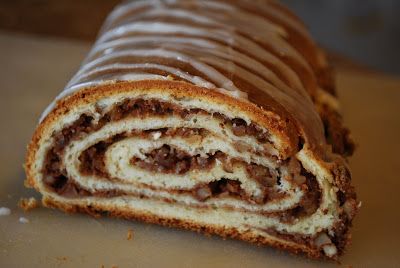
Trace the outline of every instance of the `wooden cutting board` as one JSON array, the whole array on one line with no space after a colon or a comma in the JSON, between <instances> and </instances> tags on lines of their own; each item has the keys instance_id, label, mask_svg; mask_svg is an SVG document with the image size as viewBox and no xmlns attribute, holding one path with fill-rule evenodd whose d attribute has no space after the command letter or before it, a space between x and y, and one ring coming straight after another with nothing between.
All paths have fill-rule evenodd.
<instances>
[{"instance_id":1,"label":"wooden cutting board","mask_svg":"<svg viewBox=\"0 0 400 268\"><path fill-rule=\"evenodd\" d=\"M1 124L0 155L0 206L9 207L12 211L11 216L0 216L0 267L105 267L202 267L207 266L230 267L306 267L337 266L333 264L309 260L265 247L260 247L237 241L205 236L196 233L123 220L106 218L96 219L86 215L67 215L55 210L41 208L25 213L17 207L18 198L40 195L23 187L24 173L22 167L26 146L42 111L74 73L90 47L87 43L6 34L0 32L0 120ZM382 75L339 68L337 76L339 92L346 123L351 129L359 147L351 162L355 186L363 203L362 208L354 223L353 234L353 243L341 260L344 267L400 267L400 235L398 229L400 225L400 178L399 174L400 166L400 80ZM134 235L133 240L127 240L127 231L133 229ZM25 224L18 222L21 215L31 221Z\"/></svg>"}]
</instances>

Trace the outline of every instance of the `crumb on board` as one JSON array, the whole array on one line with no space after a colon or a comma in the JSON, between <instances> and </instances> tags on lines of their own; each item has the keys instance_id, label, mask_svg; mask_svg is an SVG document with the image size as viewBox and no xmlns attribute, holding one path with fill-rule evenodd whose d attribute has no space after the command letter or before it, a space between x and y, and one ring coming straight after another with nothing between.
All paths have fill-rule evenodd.
<instances>
[{"instance_id":1,"label":"crumb on board","mask_svg":"<svg viewBox=\"0 0 400 268\"><path fill-rule=\"evenodd\" d=\"M132 240L133 239L134 233L132 229L129 229L127 235L127 240Z\"/></svg>"},{"instance_id":2,"label":"crumb on board","mask_svg":"<svg viewBox=\"0 0 400 268\"><path fill-rule=\"evenodd\" d=\"M5 207L0 207L0 216L7 216L11 214L11 210L9 208Z\"/></svg>"},{"instance_id":3,"label":"crumb on board","mask_svg":"<svg viewBox=\"0 0 400 268\"><path fill-rule=\"evenodd\" d=\"M20 217L19 220L19 222L24 224L29 223L29 219L28 219L24 217Z\"/></svg>"},{"instance_id":4,"label":"crumb on board","mask_svg":"<svg viewBox=\"0 0 400 268\"><path fill-rule=\"evenodd\" d=\"M116 265L112 265L111 268L118 268L118 266ZM102 263L101 268L105 268L107 267L103 264Z\"/></svg>"},{"instance_id":5,"label":"crumb on board","mask_svg":"<svg viewBox=\"0 0 400 268\"><path fill-rule=\"evenodd\" d=\"M62 257L57 257L57 260L60 261L67 261L67 257L65 256L60 256Z\"/></svg>"},{"instance_id":6,"label":"crumb on board","mask_svg":"<svg viewBox=\"0 0 400 268\"><path fill-rule=\"evenodd\" d=\"M26 212L38 207L39 205L38 201L33 197L29 197L31 198L21 198L18 203L18 206L24 210Z\"/></svg>"}]
</instances>

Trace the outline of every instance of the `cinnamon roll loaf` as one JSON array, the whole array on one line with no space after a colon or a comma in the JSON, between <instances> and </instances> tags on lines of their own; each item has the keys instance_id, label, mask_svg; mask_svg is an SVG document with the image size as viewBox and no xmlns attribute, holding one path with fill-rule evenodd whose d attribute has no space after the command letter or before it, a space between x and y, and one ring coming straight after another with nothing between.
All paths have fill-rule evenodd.
<instances>
[{"instance_id":1,"label":"cinnamon roll loaf","mask_svg":"<svg viewBox=\"0 0 400 268\"><path fill-rule=\"evenodd\" d=\"M350 239L349 228L358 207L346 159L354 150L348 130L343 127L330 70L323 53L315 44L301 22L288 10L276 1L230 0L197 1L193 0L142 0L122 3L109 15L92 49L76 74L51 105L45 110L28 148L26 163L27 184L42 193L44 205L70 212L84 212L95 215L104 214L216 234L305 254L310 257L335 259L342 254Z\"/></svg>"}]
</instances>

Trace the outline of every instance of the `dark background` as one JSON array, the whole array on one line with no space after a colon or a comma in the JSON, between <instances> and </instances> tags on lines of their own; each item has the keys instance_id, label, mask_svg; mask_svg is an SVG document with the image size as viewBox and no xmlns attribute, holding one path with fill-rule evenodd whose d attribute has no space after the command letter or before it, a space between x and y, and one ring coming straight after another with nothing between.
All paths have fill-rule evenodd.
<instances>
[{"instance_id":1,"label":"dark background","mask_svg":"<svg viewBox=\"0 0 400 268\"><path fill-rule=\"evenodd\" d=\"M373 69L393 74L400 75L400 0L282 0L303 19L314 37L322 46L330 51L330 55L336 57L343 55L347 58ZM95 37L98 29L106 16L120 0L0 0L0 30L16 31L69 38L73 38L92 41Z\"/></svg>"},{"instance_id":2,"label":"dark background","mask_svg":"<svg viewBox=\"0 0 400 268\"><path fill-rule=\"evenodd\" d=\"M400 0L281 0L285 3L290 6L293 11L303 19L313 35L321 45L331 50L347 56L359 62L379 70L394 74L400 75Z\"/></svg>"}]
</instances>

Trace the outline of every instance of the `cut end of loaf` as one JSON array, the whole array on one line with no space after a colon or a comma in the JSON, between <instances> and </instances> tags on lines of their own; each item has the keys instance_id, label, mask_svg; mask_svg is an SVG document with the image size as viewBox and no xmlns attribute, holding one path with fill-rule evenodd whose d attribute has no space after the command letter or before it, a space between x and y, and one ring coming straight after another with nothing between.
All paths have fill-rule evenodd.
<instances>
[{"instance_id":1,"label":"cut end of loaf","mask_svg":"<svg viewBox=\"0 0 400 268\"><path fill-rule=\"evenodd\" d=\"M224 95L202 90L183 83L171 82L159 83L157 89L153 83L141 82L129 83L125 82L85 89L59 103L57 108L43 121L35 134L28 154L26 167L29 183L44 194L44 203L49 206L58 207L69 212L78 211L102 211L128 218L137 218L152 222L193 229L200 229L210 233L240 238L247 241L293 249L315 257L336 258L343 250L348 239L347 228L354 214L353 194L348 184L350 174L338 169L342 164L331 155L329 163L321 161L308 147L306 141L300 149L294 141L298 138L281 134L298 131L292 125L276 121L277 117L268 118L257 106ZM292 131L279 129L284 124L293 127ZM341 212L347 208L352 214ZM342 188L336 184L340 179ZM188 207L194 212L186 213ZM230 108L236 107L235 114Z\"/></svg>"}]
</instances>

